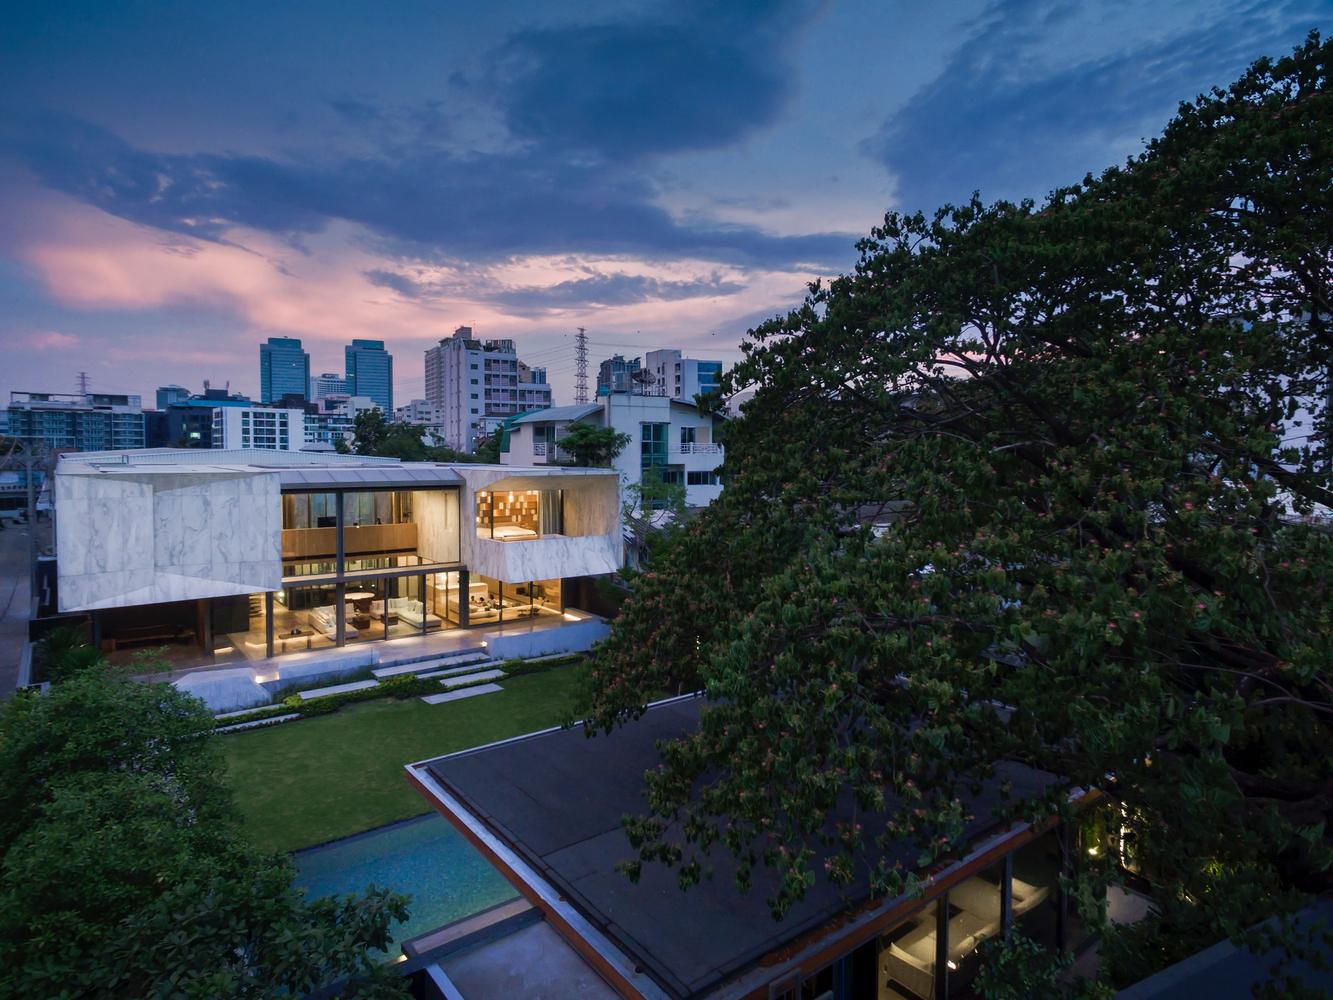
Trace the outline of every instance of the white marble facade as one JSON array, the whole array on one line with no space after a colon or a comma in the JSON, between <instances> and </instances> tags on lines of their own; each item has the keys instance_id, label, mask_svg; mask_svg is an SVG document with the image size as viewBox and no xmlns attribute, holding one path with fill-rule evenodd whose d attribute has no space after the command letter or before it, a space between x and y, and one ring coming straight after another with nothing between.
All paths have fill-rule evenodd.
<instances>
[{"instance_id":1,"label":"white marble facade","mask_svg":"<svg viewBox=\"0 0 1333 1000\"><path fill-rule=\"evenodd\" d=\"M456 466L466 485L462 499L462 557L472 573L511 583L607 574L617 571L622 563L622 547L620 481L614 470L521 470L516 468ZM530 489L564 489L565 534L534 539L502 541L479 537L475 526L476 514L475 493L483 490L525 490Z\"/></svg>"},{"instance_id":2,"label":"white marble facade","mask_svg":"<svg viewBox=\"0 0 1333 1000\"><path fill-rule=\"evenodd\" d=\"M122 470L73 463L58 468L55 480L59 610L77 611L158 603L277 590L281 585L279 476L264 470L154 468L148 465Z\"/></svg>"}]
</instances>

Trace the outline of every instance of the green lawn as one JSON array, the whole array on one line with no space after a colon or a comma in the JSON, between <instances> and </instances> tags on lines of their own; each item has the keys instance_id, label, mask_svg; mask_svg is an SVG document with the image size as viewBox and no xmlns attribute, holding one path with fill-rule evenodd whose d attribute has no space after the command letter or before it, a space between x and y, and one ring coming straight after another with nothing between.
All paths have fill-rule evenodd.
<instances>
[{"instance_id":1,"label":"green lawn","mask_svg":"<svg viewBox=\"0 0 1333 1000\"><path fill-rule=\"evenodd\" d=\"M230 780L250 838L261 849L291 851L429 811L426 801L405 781L404 764L554 726L572 713L578 671L567 667L505 680L504 691L431 707L416 698L403 701L387 699L346 706L334 714L221 737L229 767Z\"/></svg>"}]
</instances>

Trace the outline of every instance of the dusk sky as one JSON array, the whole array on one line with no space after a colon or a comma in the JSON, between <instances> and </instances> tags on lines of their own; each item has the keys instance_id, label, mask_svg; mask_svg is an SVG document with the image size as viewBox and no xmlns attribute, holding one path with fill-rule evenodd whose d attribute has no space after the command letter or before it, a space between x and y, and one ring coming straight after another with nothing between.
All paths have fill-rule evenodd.
<instances>
[{"instance_id":1,"label":"dusk sky","mask_svg":"<svg viewBox=\"0 0 1333 1000\"><path fill-rule=\"evenodd\" d=\"M567 2L135 2L6 4L0 24L0 332L6 348L0 390L74 391L79 370L97 391L151 393L160 384L224 383L258 397L258 344L271 334L302 337L316 371L342 371L342 345L354 337L383 338L395 357L397 403L423 395L423 350L464 323L484 337L514 337L525 360L549 368L558 404L572 401L574 327L588 327L593 359L669 346L732 362L745 329L799 302L808 280L850 268L856 241L890 209L929 210L979 189L986 198L1037 196L1136 152L1185 98L1234 78L1256 57L1286 53L1314 27L1330 28L1331 0L1054 3L1047 0L835 0L829 3Z\"/></svg>"}]
</instances>

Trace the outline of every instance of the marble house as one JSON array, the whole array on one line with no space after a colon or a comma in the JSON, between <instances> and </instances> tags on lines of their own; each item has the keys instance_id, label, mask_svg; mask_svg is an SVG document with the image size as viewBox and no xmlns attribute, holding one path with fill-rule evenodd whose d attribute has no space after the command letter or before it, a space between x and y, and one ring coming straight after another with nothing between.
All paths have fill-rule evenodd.
<instances>
[{"instance_id":1,"label":"marble house","mask_svg":"<svg viewBox=\"0 0 1333 1000\"><path fill-rule=\"evenodd\" d=\"M594 579L617 570L621 559L619 483L613 470L419 463L346 455L249 450L147 449L63 455L54 474L58 609L90 616L94 640L113 658L152 646L181 664L237 662L453 630L555 627L588 619Z\"/></svg>"}]
</instances>

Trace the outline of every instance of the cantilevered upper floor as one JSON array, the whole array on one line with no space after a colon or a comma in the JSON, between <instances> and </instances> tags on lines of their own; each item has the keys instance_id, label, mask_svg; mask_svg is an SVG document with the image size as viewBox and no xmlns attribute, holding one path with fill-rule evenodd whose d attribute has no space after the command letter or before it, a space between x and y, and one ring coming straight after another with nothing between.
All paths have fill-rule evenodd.
<instances>
[{"instance_id":1,"label":"cantilevered upper floor","mask_svg":"<svg viewBox=\"0 0 1333 1000\"><path fill-rule=\"evenodd\" d=\"M301 584L463 569L501 581L553 580L614 572L620 564L619 485L612 470L413 463L360 456L241 450L148 449L63 455L54 478L60 611L78 611L271 592Z\"/></svg>"}]
</instances>

